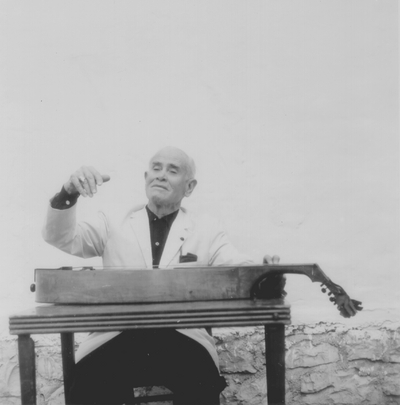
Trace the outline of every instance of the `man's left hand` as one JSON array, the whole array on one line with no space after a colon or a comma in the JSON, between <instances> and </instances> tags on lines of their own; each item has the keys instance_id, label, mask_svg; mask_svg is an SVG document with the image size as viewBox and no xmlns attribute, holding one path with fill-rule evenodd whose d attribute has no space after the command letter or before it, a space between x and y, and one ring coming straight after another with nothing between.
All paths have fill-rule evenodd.
<instances>
[{"instance_id":1,"label":"man's left hand","mask_svg":"<svg viewBox=\"0 0 400 405\"><path fill-rule=\"evenodd\" d=\"M287 295L284 289L286 283L286 279L285 275L281 274L272 274L267 277L261 286L265 293L268 298L281 298ZM279 264L280 258L278 255L269 256L271 255L265 255L263 259L263 264L270 264L275 265Z\"/></svg>"},{"instance_id":2,"label":"man's left hand","mask_svg":"<svg viewBox=\"0 0 400 405\"><path fill-rule=\"evenodd\" d=\"M279 264L280 258L279 256L275 255L271 257L272 256L266 255L265 255L263 259L263 263L266 264Z\"/></svg>"}]
</instances>

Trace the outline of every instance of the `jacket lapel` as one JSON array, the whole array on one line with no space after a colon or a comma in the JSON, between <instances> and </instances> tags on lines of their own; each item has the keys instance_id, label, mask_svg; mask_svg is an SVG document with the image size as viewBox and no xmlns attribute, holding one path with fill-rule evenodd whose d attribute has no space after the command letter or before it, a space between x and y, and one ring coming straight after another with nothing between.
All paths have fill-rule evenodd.
<instances>
[{"instance_id":1,"label":"jacket lapel","mask_svg":"<svg viewBox=\"0 0 400 405\"><path fill-rule=\"evenodd\" d=\"M146 264L147 268L152 268L152 256L151 243L150 236L149 223L147 212L145 208L135 212L131 216L131 221L132 227L140 247L143 258Z\"/></svg>"},{"instance_id":2,"label":"jacket lapel","mask_svg":"<svg viewBox=\"0 0 400 405\"><path fill-rule=\"evenodd\" d=\"M173 263L178 263L180 260L173 260L179 252L181 247L187 238L191 228L191 222L187 213L180 208L178 215L173 223L168 236L159 265L160 268L167 267Z\"/></svg>"}]
</instances>

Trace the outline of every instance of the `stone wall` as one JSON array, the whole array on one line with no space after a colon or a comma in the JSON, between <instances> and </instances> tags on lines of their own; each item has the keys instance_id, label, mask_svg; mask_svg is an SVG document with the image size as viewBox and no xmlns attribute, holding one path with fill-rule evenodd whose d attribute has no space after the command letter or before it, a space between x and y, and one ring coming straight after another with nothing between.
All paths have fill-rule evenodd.
<instances>
[{"instance_id":1,"label":"stone wall","mask_svg":"<svg viewBox=\"0 0 400 405\"><path fill-rule=\"evenodd\" d=\"M387 404L400 404L400 328L379 326L347 328L342 325L321 323L314 325L289 326L286 330L286 345L287 349L286 360L286 396L287 404L300 405L318 405L335 404L339 405L360 404L380 405ZM267 405L264 362L263 355L264 351L263 328L232 330L216 334L220 356L222 370L229 382L229 386L223 393L223 404L252 405Z\"/></svg>"},{"instance_id":2,"label":"stone wall","mask_svg":"<svg viewBox=\"0 0 400 405\"><path fill-rule=\"evenodd\" d=\"M287 404L308 405L336 404L341 405L379 405L400 404L400 327L390 325L360 326L352 328L337 324L318 323L320 324L289 326L286 330ZM267 405L266 393L263 328L229 328L213 330L220 356L221 370L230 384L222 395L221 404L244 405ZM38 405L63 405L61 360L58 335L47 336L34 336L37 350L37 371ZM20 403L19 378L16 338L11 336L3 335L0 342L0 405L15 405ZM84 335L76 335L78 343Z\"/></svg>"}]
</instances>

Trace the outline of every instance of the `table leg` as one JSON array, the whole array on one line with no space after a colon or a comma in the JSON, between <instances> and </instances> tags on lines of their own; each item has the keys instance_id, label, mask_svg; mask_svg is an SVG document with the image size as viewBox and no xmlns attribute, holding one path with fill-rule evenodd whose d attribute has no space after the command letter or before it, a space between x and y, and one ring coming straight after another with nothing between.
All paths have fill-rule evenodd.
<instances>
[{"instance_id":1,"label":"table leg","mask_svg":"<svg viewBox=\"0 0 400 405\"><path fill-rule=\"evenodd\" d=\"M265 352L266 364L268 405L280 405L285 404L285 329L284 325L265 325Z\"/></svg>"},{"instance_id":2,"label":"table leg","mask_svg":"<svg viewBox=\"0 0 400 405\"><path fill-rule=\"evenodd\" d=\"M75 364L74 345L74 333L70 333L64 332L66 333L61 333L61 338L62 360L63 368L64 390L65 403L66 405L70 404L69 395L72 379L73 373L73 369Z\"/></svg>"},{"instance_id":3,"label":"table leg","mask_svg":"<svg viewBox=\"0 0 400 405\"><path fill-rule=\"evenodd\" d=\"M18 346L19 368L20 373L21 395L21 401L22 405L36 405L36 384L35 361L35 345L29 334L25 335L18 335Z\"/></svg>"}]
</instances>

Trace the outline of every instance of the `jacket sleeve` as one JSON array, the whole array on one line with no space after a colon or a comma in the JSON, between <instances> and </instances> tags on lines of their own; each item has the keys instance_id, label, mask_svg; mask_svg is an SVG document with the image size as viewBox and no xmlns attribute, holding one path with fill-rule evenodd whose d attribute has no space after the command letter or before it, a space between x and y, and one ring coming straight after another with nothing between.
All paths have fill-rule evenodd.
<instances>
[{"instance_id":1,"label":"jacket sleeve","mask_svg":"<svg viewBox=\"0 0 400 405\"><path fill-rule=\"evenodd\" d=\"M102 256L107 241L108 233L108 222L104 213L100 212L91 221L84 221L77 223L76 216L76 204L68 209L59 210L49 206L42 232L43 239L51 245L54 246L67 253L84 258L88 258L98 256Z\"/></svg>"},{"instance_id":2,"label":"jacket sleeve","mask_svg":"<svg viewBox=\"0 0 400 405\"><path fill-rule=\"evenodd\" d=\"M224 231L220 231L216 233L214 238L210 247L210 266L233 265L250 265L255 263L251 258L237 250L230 241L228 237Z\"/></svg>"},{"instance_id":3,"label":"jacket sleeve","mask_svg":"<svg viewBox=\"0 0 400 405\"><path fill-rule=\"evenodd\" d=\"M245 265L251 265L255 263L249 256L239 251L231 242L224 229L223 225L220 220L214 218L207 215L201 218L198 229L199 229L200 237L209 241L208 246L208 266L216 266Z\"/></svg>"}]
</instances>

